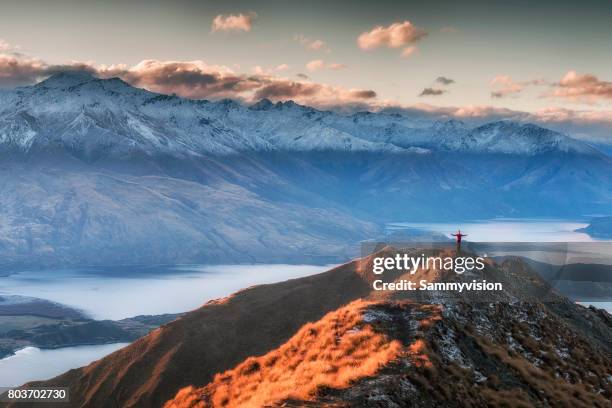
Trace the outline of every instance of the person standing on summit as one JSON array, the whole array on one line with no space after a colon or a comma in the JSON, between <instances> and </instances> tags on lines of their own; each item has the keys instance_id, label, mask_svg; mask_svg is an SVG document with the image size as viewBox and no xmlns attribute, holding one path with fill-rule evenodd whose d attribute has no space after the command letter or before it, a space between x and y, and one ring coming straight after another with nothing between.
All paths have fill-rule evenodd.
<instances>
[{"instance_id":1,"label":"person standing on summit","mask_svg":"<svg viewBox=\"0 0 612 408\"><path fill-rule=\"evenodd\" d=\"M451 236L454 236L456 239L456 249L458 255L459 251L460 253L461 247L462 238L467 236L467 234L462 234L459 228L457 232L458 233L452 233Z\"/></svg>"}]
</instances>

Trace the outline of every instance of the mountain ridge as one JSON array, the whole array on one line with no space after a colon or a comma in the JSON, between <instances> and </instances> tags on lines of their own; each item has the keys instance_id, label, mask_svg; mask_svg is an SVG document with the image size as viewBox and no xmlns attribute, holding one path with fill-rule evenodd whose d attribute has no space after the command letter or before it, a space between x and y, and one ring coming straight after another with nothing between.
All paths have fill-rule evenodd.
<instances>
[{"instance_id":1,"label":"mountain ridge","mask_svg":"<svg viewBox=\"0 0 612 408\"><path fill-rule=\"evenodd\" d=\"M92 122L81 124L90 128L103 123L104 115L112 114L115 127L105 126L119 135L127 135L135 142L154 144L156 148L172 152L181 152L180 146L171 146L172 139L192 154L214 153L221 154L243 149L262 151L273 149L305 151L313 150L374 151L396 152L409 151L424 152L428 149L454 151L513 154L534 154L555 150L588 154L599 154L595 148L562 134L535 125L501 121L470 128L455 119L425 127L399 115L390 115L382 113L341 115L328 111L322 111L290 101L273 103L266 98L248 107L229 100L214 102L203 100L192 100L155 93L133 87L119 78L100 79L84 72L60 72L33 86L19 88L5 95L5 103L0 99L0 124L21 111L39 120L49 122L49 114L63 113L64 121L76 120L75 115L88 114ZM359 129L373 126L379 134L389 134L384 138L367 136ZM22 136L29 143L33 132L37 134L41 131L26 126ZM206 142L188 137L176 128L188 129ZM239 121L250 123L251 130L247 136L240 128ZM0 143L6 143L6 124L3 131L0 126ZM238 140L224 138L214 141L225 131ZM12 140L27 150L28 143L20 143L17 136ZM268 121L265 117L277 113L283 114ZM293 135L288 139L287 126L291 128ZM165 132L173 137L160 137ZM10 104L17 108L11 113ZM299 140L306 137L306 142Z\"/></svg>"},{"instance_id":2,"label":"mountain ridge","mask_svg":"<svg viewBox=\"0 0 612 408\"><path fill-rule=\"evenodd\" d=\"M118 79L100 79L81 74L58 74L34 86L18 88L0 95L0 206L0 241L1 267L51 267L59 265L139 264L143 263L342 262L357 255L359 242L384 237L384 223L404 221L450 221L503 217L539 217L580 218L585 214L608 213L612 194L612 159L577 140L536 126L499 122L472 129L457 121L424 124L390 113L360 113L345 115L321 111L289 102L263 102L252 109L229 99L216 102L191 100L139 90Z\"/></svg>"},{"instance_id":3,"label":"mountain ridge","mask_svg":"<svg viewBox=\"0 0 612 408\"><path fill-rule=\"evenodd\" d=\"M433 399L443 406L454 406L453 401L482 401L487 393L502 398L510 390L525 404L555 405L562 398L568 398L580 406L595 402L601 406L611 398L610 381L603 375L612 365L610 334L612 322L608 314L576 305L551 291L545 303L537 300L539 292L529 295L533 285L544 288L546 284L519 258L510 258L502 263L488 262L483 275L488 281L500 278L513 282L497 300L445 300L432 293L433 304L416 303L402 292L376 292L372 290L370 271L374 254L317 275L242 290L229 297L213 301L158 329L129 346L83 368L72 370L51 380L31 383L27 386L70 386L73 393L71 405L105 407L115 404L126 407L160 406L168 400L167 407L239 406L250 393L237 393L231 387L232 382L242 383L249 390L258 384L270 383L270 389L255 397L271 396L270 406L335 406L341 403L350 406L368 406L382 400L400 404L408 399L420 406L431 406ZM334 358L327 363L339 362L336 370L325 371L326 352L313 353L320 345L334 339L343 360ZM398 279L441 281L456 277L429 271L420 271L415 275L397 273L387 277L391 281ZM402 349L392 348L390 354L367 360L370 340L385 348L399 340ZM344 370L344 360L350 366L352 358L370 367L363 372ZM280 375L299 387L275 388L275 375ZM482 392L468 392L475 384L482 386ZM542 347L532 340L534 335L541 338ZM554 376L567 370L570 377ZM529 390L542 386L543 394ZM385 256L393 253L393 248L385 248ZM444 250L446 255L455 256L452 250ZM593 370L596 376L587 376L587 370ZM429 375L436 377L436 381L426 381ZM461 276L468 281L474 276ZM556 386L562 394L554 394ZM442 391L446 384L452 389Z\"/></svg>"}]
</instances>

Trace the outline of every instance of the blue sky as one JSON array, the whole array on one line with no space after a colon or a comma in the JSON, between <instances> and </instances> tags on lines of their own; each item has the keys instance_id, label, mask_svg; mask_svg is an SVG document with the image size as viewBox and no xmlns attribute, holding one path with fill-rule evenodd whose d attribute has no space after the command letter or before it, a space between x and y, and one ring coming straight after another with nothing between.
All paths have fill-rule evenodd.
<instances>
[{"instance_id":1,"label":"blue sky","mask_svg":"<svg viewBox=\"0 0 612 408\"><path fill-rule=\"evenodd\" d=\"M431 1L427 2L397 1L170 1L4 1L0 7L0 87L10 87L38 81L56 70L78 67L91 70L101 76L120 76L135 85L162 92L175 92L190 98L235 98L250 102L263 95L275 99L289 99L323 108L342 106L377 109L387 106L416 108L466 117L488 115L506 117L520 111L523 116L562 126L579 133L591 132L605 138L610 128L612 92L612 4L607 1L498 1Z\"/></svg>"}]
</instances>

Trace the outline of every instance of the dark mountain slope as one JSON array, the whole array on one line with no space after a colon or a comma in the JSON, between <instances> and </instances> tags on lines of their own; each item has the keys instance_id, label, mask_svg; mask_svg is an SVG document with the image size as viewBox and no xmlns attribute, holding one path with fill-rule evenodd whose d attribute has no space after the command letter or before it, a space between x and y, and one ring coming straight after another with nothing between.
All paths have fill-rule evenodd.
<instances>
[{"instance_id":1,"label":"dark mountain slope","mask_svg":"<svg viewBox=\"0 0 612 408\"><path fill-rule=\"evenodd\" d=\"M264 353L279 346L292 336L305 322L319 320L324 314L369 293L370 287L360 276L354 273L354 264L349 264L326 273L272 285L263 285L241 291L226 299L211 302L171 323L163 326L129 346L82 369L72 370L46 383L71 387L72 406L110 407L117 406L160 406L180 388L193 384L201 386L212 380L214 374L234 366L249 356Z\"/></svg>"},{"instance_id":2,"label":"dark mountain slope","mask_svg":"<svg viewBox=\"0 0 612 408\"><path fill-rule=\"evenodd\" d=\"M407 298L404 292L373 292L371 286L373 279L367 272L369 259L347 264L322 274L271 285L252 287L222 300L211 302L162 327L124 349L88 366L31 386L71 386L73 406L107 407L160 406L184 387L193 386L176 397L177 405L187 399L196 404L206 400L216 387L215 375L237 367L229 376L245 384L257 371L243 370L249 357L287 349L288 345L324 341L329 332L308 335L308 321L325 327L331 319L324 314L339 313L338 330L349 337L367 326L381 335L367 337L381 345L396 340L402 345L396 357L367 363L376 369L356 375L346 372L345 382L330 379L331 390L324 387L328 383L307 380L301 399L362 406L367 396L380 395L383 401L365 406L384 406L386 400L400 404L409 395L419 396L423 406L437 397L441 406L447 406L467 395L478 406L478 399L468 390L474 382L483 385L483 390L503 398L518 392L524 401L550 407L559 398L602 405L610 399L610 379L604 375L612 369L612 325L609 315L576 305L557 295L520 259L509 260L502 264L489 263L482 276L489 281L505 281L506 291L494 296L495 302L481 295L458 300L431 293L426 299L443 305L420 305ZM391 279L405 278L438 281L475 278L466 274L460 277L429 270L413 276L387 275ZM359 299L366 299L368 305L356 316L354 307L346 312L352 317L345 322L340 320L342 306ZM302 378L299 364L271 370ZM458 382L436 397L430 392L452 381ZM278 404L297 395L278 393ZM346 354L360 359L366 349ZM546 302L512 300L543 298ZM314 366L324 371L324 362ZM277 393L272 380L270 390Z\"/></svg>"}]
</instances>

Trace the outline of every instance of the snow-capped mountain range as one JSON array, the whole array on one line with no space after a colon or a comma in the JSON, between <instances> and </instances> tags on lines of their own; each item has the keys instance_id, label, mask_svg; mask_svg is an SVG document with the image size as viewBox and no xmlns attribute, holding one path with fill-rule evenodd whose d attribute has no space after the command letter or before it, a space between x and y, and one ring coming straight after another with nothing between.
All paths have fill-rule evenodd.
<instances>
[{"instance_id":1,"label":"snow-capped mountain range","mask_svg":"<svg viewBox=\"0 0 612 408\"><path fill-rule=\"evenodd\" d=\"M417 122L399 114L365 112L346 115L318 110L290 102L261 101L249 107L233 101L195 101L134 88L120 79L98 79L84 73L59 73L36 85L0 91L0 258L5 266L70 264L301 261L335 262L357 254L356 242L381 237L384 223L411 220L452 220L501 216L562 217L612 213L612 159L589 144L532 124L496 122L473 128L455 120L432 123Z\"/></svg>"},{"instance_id":2,"label":"snow-capped mountain range","mask_svg":"<svg viewBox=\"0 0 612 408\"><path fill-rule=\"evenodd\" d=\"M508 122L495 122L471 129L461 122L454 120L434 123L425 127L400 115L365 113L341 115L299 105L291 101L274 103L265 99L247 108L229 99L218 102L188 100L174 96L161 95L133 87L118 78L98 79L86 73L73 72L57 74L33 86L20 88L0 95L0 144L25 150L52 145L60 145L89 152L124 153L137 150L153 154L191 155L230 154L240 151L323 151L427 153L431 150L535 155L543 152L556 151L596 154L596 150L586 144L556 132L533 125Z\"/></svg>"}]
</instances>

